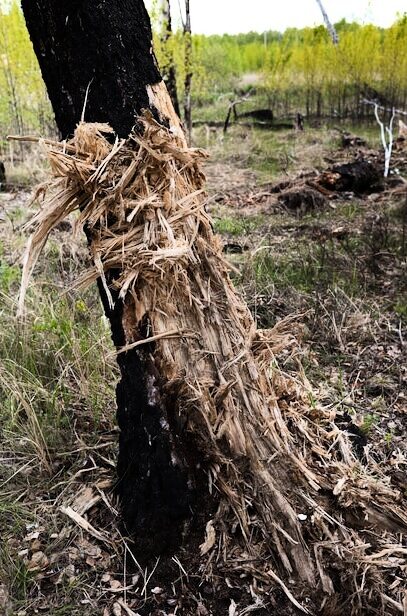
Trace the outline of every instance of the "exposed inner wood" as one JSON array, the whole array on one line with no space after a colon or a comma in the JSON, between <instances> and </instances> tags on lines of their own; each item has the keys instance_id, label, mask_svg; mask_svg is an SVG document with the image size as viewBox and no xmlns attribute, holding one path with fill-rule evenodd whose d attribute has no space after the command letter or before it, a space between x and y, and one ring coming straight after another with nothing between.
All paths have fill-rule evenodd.
<instances>
[{"instance_id":1,"label":"exposed inner wood","mask_svg":"<svg viewBox=\"0 0 407 616\"><path fill-rule=\"evenodd\" d=\"M164 81L160 81L159 83L147 86L147 91L151 109L156 109L162 122L166 125L170 127L173 133L178 139L180 145L186 145L186 141L185 134L178 116L175 111L173 104Z\"/></svg>"}]
</instances>

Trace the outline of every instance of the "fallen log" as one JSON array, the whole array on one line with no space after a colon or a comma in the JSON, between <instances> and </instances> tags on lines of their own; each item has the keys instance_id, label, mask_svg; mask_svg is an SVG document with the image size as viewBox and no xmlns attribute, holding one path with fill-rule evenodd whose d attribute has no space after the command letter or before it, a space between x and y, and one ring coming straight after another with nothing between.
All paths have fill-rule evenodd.
<instances>
[{"instance_id":1,"label":"fallen log","mask_svg":"<svg viewBox=\"0 0 407 616\"><path fill-rule=\"evenodd\" d=\"M343 132L342 135L341 142L341 146L344 148L357 147L361 147L366 146L367 143L366 140L356 135L347 132Z\"/></svg>"},{"instance_id":2,"label":"fallen log","mask_svg":"<svg viewBox=\"0 0 407 616\"><path fill-rule=\"evenodd\" d=\"M272 124L274 120L274 115L272 109L256 109L242 113L239 113L238 116L240 118L253 118L259 122Z\"/></svg>"}]
</instances>

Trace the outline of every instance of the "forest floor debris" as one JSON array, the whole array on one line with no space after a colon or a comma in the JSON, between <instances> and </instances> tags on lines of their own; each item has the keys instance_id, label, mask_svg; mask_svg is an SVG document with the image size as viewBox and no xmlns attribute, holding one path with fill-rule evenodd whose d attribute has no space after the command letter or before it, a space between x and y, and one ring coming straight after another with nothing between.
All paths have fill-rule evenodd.
<instances>
[{"instance_id":1,"label":"forest floor debris","mask_svg":"<svg viewBox=\"0 0 407 616\"><path fill-rule=\"evenodd\" d=\"M229 257L240 272L237 276L260 326L273 326L278 320L296 312L303 315L302 345L307 372L316 387L331 390L332 399L343 399L340 407L351 414L369 436L369 449L375 449L375 455L389 460L398 446L406 453L407 394L406 345L407 307L407 185L403 179L407 174L407 153L402 143L396 150L394 165L400 175L391 176L379 191L364 195L349 191L341 192L329 191L323 207L288 209L278 199L280 194L298 187L298 194L303 195L308 183L317 181L318 172L301 172L301 159L288 178L245 188L238 184L236 189L229 184L226 191L217 178L222 175L216 162L214 174L209 162L207 169L212 198L210 207L218 232L222 234L226 246L234 245ZM339 164L362 157L381 165L383 154L368 147L363 150L359 147L344 151L333 146L325 153L331 165ZM228 175L228 163L224 163L223 177Z\"/></svg>"},{"instance_id":2,"label":"forest floor debris","mask_svg":"<svg viewBox=\"0 0 407 616\"><path fill-rule=\"evenodd\" d=\"M1 568L7 576L6 584L0 587L0 604L22 616L38 613L65 614L214 614L274 613L270 598L262 596L261 589L231 578L228 596L213 596L215 586L203 584L194 589L195 572L183 570L182 554L163 571L158 566L147 571L137 566L117 525L117 507L112 490L116 452L116 433L113 420L113 392L107 386L114 380L114 367L107 362L105 395L100 398L94 390L101 374L90 375L86 355L105 363L111 349L106 328L99 340L90 341L90 331L102 312L92 292L83 300L68 292L65 305L54 293L52 307L39 313L28 336L42 365L33 368L33 357L12 357L18 331L3 332L1 366L11 372L12 360L27 370L28 364L37 380L18 378L11 406L15 424L7 423L2 416L2 480L8 488L0 497L4 514ZM388 469L393 484L405 491L405 429L407 374L404 366L407 311L405 304L405 255L400 249L404 199L383 192L371 199L354 196L332 202L334 206L293 217L280 206L275 208L255 201L264 188L253 183L249 193L245 184L228 191L225 200L212 199L211 208L224 239L245 245L245 250L231 257L240 274L235 274L261 326L275 325L283 318L297 312L297 333L302 342L293 355L292 350L281 348L279 361L293 376L298 368L296 356L299 352L306 374L313 384L319 400L340 411L344 423L351 421L360 428L361 455L374 456ZM73 281L87 256L82 244L75 249L78 261L60 276L67 263L60 258L69 243L64 230L56 231L49 252L49 262L38 274L38 293L34 301L44 301L50 285L60 290ZM37 473L42 434L38 430L24 440L23 414L19 409L19 395L27 395L38 412L48 403L48 413L60 413L61 425L54 426L51 434L52 474ZM12 233L23 217L18 206L14 212L7 208L14 225L2 225L2 294L10 297L18 288L19 269L16 255L23 245L14 246ZM111 542L107 551L102 541L60 510L74 511ZM57 370L48 374L50 358L56 356L71 380L66 392L58 381ZM41 384L48 381L55 384L55 400L48 400ZM4 322L9 322L16 304L9 300L3 312ZM42 417L41 430L50 429L50 415ZM166 576L178 580L172 589L166 585ZM281 589L272 598L277 604L285 589ZM220 176L228 177L231 168L225 165ZM212 180L211 193L218 194L219 186ZM69 319L80 325L67 325ZM37 443L33 450L29 438Z\"/></svg>"}]
</instances>

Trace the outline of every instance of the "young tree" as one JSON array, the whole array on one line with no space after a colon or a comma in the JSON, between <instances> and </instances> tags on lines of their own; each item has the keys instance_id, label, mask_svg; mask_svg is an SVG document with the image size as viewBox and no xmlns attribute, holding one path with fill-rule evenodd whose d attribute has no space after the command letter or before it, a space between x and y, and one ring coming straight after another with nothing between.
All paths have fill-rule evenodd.
<instances>
[{"instance_id":1,"label":"young tree","mask_svg":"<svg viewBox=\"0 0 407 616\"><path fill-rule=\"evenodd\" d=\"M206 212L199 151L189 149L151 51L151 31L142 0L118 0L114 3L97 0L22 0L27 23L63 136L76 135L68 144L53 145L49 158L58 180L49 201L38 214L25 267L24 284L53 224L77 208L86 231L94 266L85 280L97 279L106 312L110 320L122 376L117 392L118 416L121 429L119 469L122 507L129 528L135 535L138 552L160 553L180 545L184 521L193 519L196 532L186 531L187 555L196 560L197 538L201 540L200 551L208 572L216 569L218 578L252 575L267 587L277 585L292 604L305 613L309 610L294 597L295 593L317 613L331 613L340 605L346 613L361 614L383 600L383 587L392 587L389 613L401 609L396 586L389 570L388 558L401 553L397 533L407 526L400 495L364 471L353 455L346 436L335 427L330 412L316 409L273 365L274 351L282 341L282 331L258 332L249 311L229 281L228 268ZM86 100L85 119L99 124L79 124ZM385 539L377 529L387 528Z\"/></svg>"},{"instance_id":2,"label":"young tree","mask_svg":"<svg viewBox=\"0 0 407 616\"><path fill-rule=\"evenodd\" d=\"M171 5L170 0L161 0L160 7L160 36L163 53L160 65L162 76L172 100L176 114L180 117L180 109L178 100L177 83L177 78L174 55L171 10Z\"/></svg>"},{"instance_id":3,"label":"young tree","mask_svg":"<svg viewBox=\"0 0 407 616\"><path fill-rule=\"evenodd\" d=\"M48 134L52 129L52 115L37 61L30 42L22 13L17 0L12 0L7 6L0 6L0 124L1 132L6 133L12 131L22 134L26 131L32 132L40 130L42 134Z\"/></svg>"},{"instance_id":4,"label":"young tree","mask_svg":"<svg viewBox=\"0 0 407 616\"><path fill-rule=\"evenodd\" d=\"M185 63L184 99L184 115L185 125L187 132L189 145L191 145L192 129L192 101L191 96L193 72L192 57L192 34L191 25L190 4L190 0L185 0L185 18L183 21L183 27L185 51L184 61Z\"/></svg>"}]
</instances>

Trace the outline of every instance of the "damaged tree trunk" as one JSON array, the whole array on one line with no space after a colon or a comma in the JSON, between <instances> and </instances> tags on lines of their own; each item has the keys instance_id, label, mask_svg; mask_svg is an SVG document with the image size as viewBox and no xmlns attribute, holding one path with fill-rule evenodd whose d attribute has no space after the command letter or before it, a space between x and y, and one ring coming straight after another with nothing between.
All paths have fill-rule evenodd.
<instances>
[{"instance_id":1,"label":"damaged tree trunk","mask_svg":"<svg viewBox=\"0 0 407 616\"><path fill-rule=\"evenodd\" d=\"M82 284L97 280L111 325L122 375L117 397L121 434L119 468L122 507L129 528L136 535L139 551L159 554L180 544L184 522L196 511L206 523L206 538L202 537L200 570L209 579L235 578L236 588L247 575L255 578L265 593L276 586L298 610L320 614L368 614L384 607L386 615L403 611L401 578L407 551L398 533L406 532L407 522L401 494L380 479L380 467L364 468L353 454L349 439L334 423L335 412L310 403L309 390L277 369L275 354L289 334L280 325L271 332L257 331L252 316L229 280L229 269L205 208L207 201L200 165L204 153L187 147L185 137L152 55L149 21L141 0L66 2L59 0L22 0L27 22L63 135L75 134L67 144L50 144L49 156L55 181L51 195L32 222L33 234L25 262L22 291L51 229L70 212L78 210L88 237L93 266L83 277ZM197 544L187 532L185 558L194 556ZM93 123L80 122L89 83L85 119Z\"/></svg>"},{"instance_id":2,"label":"damaged tree trunk","mask_svg":"<svg viewBox=\"0 0 407 616\"><path fill-rule=\"evenodd\" d=\"M119 137L127 137L136 123L136 116L144 109L150 109L154 116L165 124L180 126L160 75L152 49L152 36L149 17L141 0L117 0L113 3L96 0L22 0L25 18L62 137L72 136L83 114L88 122L107 122ZM162 427L168 424L168 413L161 400L158 370L151 356L152 346L122 354L118 358L122 377L117 389L118 420L121 431L118 467L119 485L124 518L129 532L145 538L149 545L143 546L143 552L160 553L179 544L183 521L191 515L193 492L188 485L188 475L181 465L179 452L175 463L170 433ZM109 304L105 289L99 279L99 287L106 314L110 321L114 344L119 348L127 343L124 323L131 320L129 303L119 298L116 290L112 290L114 308ZM137 324L132 335L138 338L149 336L148 317ZM120 274L117 270L107 273L108 285Z\"/></svg>"}]
</instances>

